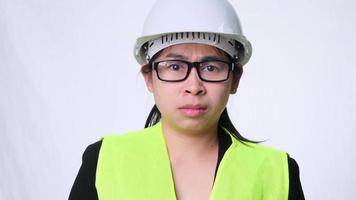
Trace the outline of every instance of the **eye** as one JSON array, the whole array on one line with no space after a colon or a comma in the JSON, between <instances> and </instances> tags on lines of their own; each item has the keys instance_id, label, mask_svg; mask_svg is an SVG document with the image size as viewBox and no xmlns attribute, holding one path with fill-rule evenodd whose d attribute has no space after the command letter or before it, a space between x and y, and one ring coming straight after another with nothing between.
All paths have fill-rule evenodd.
<instances>
[{"instance_id":1,"label":"eye","mask_svg":"<svg viewBox=\"0 0 356 200\"><path fill-rule=\"evenodd\" d=\"M165 63L164 61L165 68L166 70L173 71L182 71L186 70L187 67L186 64L180 61L166 61Z\"/></svg>"},{"instance_id":2,"label":"eye","mask_svg":"<svg viewBox=\"0 0 356 200\"><path fill-rule=\"evenodd\" d=\"M178 63L172 63L174 64L170 64L168 67L169 69L175 71L179 71L182 67L182 65Z\"/></svg>"},{"instance_id":3,"label":"eye","mask_svg":"<svg viewBox=\"0 0 356 200\"><path fill-rule=\"evenodd\" d=\"M202 67L202 71L211 72L219 72L221 67L215 65L209 64L210 65L205 65L207 66Z\"/></svg>"},{"instance_id":4,"label":"eye","mask_svg":"<svg viewBox=\"0 0 356 200\"><path fill-rule=\"evenodd\" d=\"M182 72L186 71L188 67L186 63L183 62L178 60L170 60L166 61L160 61L157 66L157 67L159 71L174 72Z\"/></svg>"},{"instance_id":5,"label":"eye","mask_svg":"<svg viewBox=\"0 0 356 200\"><path fill-rule=\"evenodd\" d=\"M216 74L221 73L226 73L224 72L228 71L229 67L228 63L227 63L220 61L206 61L208 62L203 62L200 69L201 69L202 72L208 73L212 73Z\"/></svg>"},{"instance_id":6,"label":"eye","mask_svg":"<svg viewBox=\"0 0 356 200\"><path fill-rule=\"evenodd\" d=\"M209 65L205 67L206 70L211 72L220 70L218 68L218 67L211 65Z\"/></svg>"}]
</instances>

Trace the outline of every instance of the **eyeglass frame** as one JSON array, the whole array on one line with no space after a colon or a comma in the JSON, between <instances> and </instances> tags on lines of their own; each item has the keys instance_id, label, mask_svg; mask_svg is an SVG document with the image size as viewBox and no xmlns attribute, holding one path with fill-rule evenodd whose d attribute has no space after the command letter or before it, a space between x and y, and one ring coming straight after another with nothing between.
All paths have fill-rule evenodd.
<instances>
[{"instance_id":1,"label":"eyeglass frame","mask_svg":"<svg viewBox=\"0 0 356 200\"><path fill-rule=\"evenodd\" d=\"M223 82L229 79L230 73L231 72L233 72L236 66L236 60L234 59L231 61L221 60L217 59L213 59L205 60L197 62L190 62L185 60L177 59L173 59L169 60L165 60L155 61L151 61L151 69L155 70L156 72L156 74L159 80L166 82L181 82L186 80L189 76L192 68L195 68L200 79L201 80L207 82L215 82L215 83L219 82ZM166 62L169 61L177 61L182 62L188 65L188 70L184 78L176 80L168 80L162 79L159 75L157 68L158 68L158 64L162 62ZM228 72L226 78L222 80L209 80L202 78L199 68L201 65L201 63L209 62L213 62L214 61L222 62L230 65L228 65L229 67Z\"/></svg>"}]
</instances>

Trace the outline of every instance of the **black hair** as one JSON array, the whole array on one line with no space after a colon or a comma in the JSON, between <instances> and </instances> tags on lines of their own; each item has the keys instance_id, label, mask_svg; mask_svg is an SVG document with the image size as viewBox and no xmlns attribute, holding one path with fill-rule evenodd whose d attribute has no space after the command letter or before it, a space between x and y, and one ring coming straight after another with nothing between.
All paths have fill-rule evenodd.
<instances>
[{"instance_id":1,"label":"black hair","mask_svg":"<svg viewBox=\"0 0 356 200\"><path fill-rule=\"evenodd\" d=\"M260 141L253 141L246 138L241 135L237 130L230 119L226 108L225 108L222 113L219 119L218 124L223 127L227 129L236 139L242 142L260 143ZM146 118L145 128L151 127L159 122L161 118L161 114L159 110L156 105L154 105L151 110L149 114L147 120ZM238 63L238 61L233 58L223 50L217 48L218 50L219 51L223 53L231 62L235 62L237 67L234 69L233 73L236 74L241 75L243 72L242 66ZM152 70L151 66L152 62L160 54L163 50L161 50L153 56L147 64L142 66L141 71L141 73L150 73Z\"/></svg>"}]
</instances>

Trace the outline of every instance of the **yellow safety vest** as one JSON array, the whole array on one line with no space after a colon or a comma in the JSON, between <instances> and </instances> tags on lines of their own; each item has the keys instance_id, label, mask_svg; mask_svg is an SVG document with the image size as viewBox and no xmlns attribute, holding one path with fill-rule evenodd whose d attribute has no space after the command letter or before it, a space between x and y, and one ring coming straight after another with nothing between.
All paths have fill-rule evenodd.
<instances>
[{"instance_id":1,"label":"yellow safety vest","mask_svg":"<svg viewBox=\"0 0 356 200\"><path fill-rule=\"evenodd\" d=\"M176 196L170 162L165 142L161 129L161 122L151 127L139 131L117 136L108 136L103 138L98 161L96 175L96 186L99 200L176 200ZM289 180L287 154L283 152L257 144L249 143L243 143L234 138L226 129L223 130L231 136L232 143L225 153L219 165L218 169L209 200L288 200Z\"/></svg>"}]
</instances>

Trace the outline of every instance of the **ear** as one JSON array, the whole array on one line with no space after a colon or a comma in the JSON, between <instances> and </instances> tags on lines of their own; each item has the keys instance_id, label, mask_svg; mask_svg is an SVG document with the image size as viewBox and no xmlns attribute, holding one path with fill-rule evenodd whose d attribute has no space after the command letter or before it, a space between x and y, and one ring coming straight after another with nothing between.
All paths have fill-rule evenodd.
<instances>
[{"instance_id":1,"label":"ear","mask_svg":"<svg viewBox=\"0 0 356 200\"><path fill-rule=\"evenodd\" d=\"M241 64L237 63L233 73L231 74L233 74L233 78L231 88L231 92L229 93L234 94L235 94L237 90L239 83L241 77L243 73L243 69Z\"/></svg>"},{"instance_id":2,"label":"ear","mask_svg":"<svg viewBox=\"0 0 356 200\"><path fill-rule=\"evenodd\" d=\"M144 78L147 89L152 93L153 91L153 84L152 75L152 71L148 72L142 72L143 78ZM141 66L144 67L146 66Z\"/></svg>"}]
</instances>

